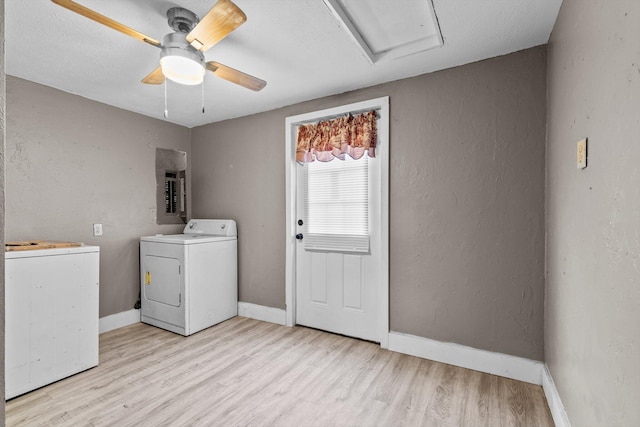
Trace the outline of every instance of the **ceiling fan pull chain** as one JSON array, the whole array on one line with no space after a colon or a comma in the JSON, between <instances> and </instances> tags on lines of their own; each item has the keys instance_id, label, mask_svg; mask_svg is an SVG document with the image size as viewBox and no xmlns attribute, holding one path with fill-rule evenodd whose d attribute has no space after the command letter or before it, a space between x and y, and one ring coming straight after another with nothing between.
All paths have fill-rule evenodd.
<instances>
[{"instance_id":1,"label":"ceiling fan pull chain","mask_svg":"<svg viewBox=\"0 0 640 427\"><path fill-rule=\"evenodd\" d=\"M205 85L204 78L201 85L202 89L202 112L204 115L205 111L205 91L204 89Z\"/></svg>"},{"instance_id":2,"label":"ceiling fan pull chain","mask_svg":"<svg viewBox=\"0 0 640 427\"><path fill-rule=\"evenodd\" d=\"M164 84L164 118L167 119L168 117L167 95L167 87L168 83L166 78Z\"/></svg>"}]
</instances>

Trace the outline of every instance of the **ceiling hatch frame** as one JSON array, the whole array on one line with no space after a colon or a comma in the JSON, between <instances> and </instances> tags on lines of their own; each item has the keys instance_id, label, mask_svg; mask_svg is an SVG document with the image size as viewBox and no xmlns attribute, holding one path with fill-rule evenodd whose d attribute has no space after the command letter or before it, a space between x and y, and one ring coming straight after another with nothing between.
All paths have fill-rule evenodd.
<instances>
[{"instance_id":1,"label":"ceiling hatch frame","mask_svg":"<svg viewBox=\"0 0 640 427\"><path fill-rule=\"evenodd\" d=\"M373 35L378 28L361 28L368 24L365 16L353 16L358 14L357 8L349 7L349 0L323 0L338 22L347 33L369 62L373 65L382 60L391 60L407 56L435 48L443 46L443 40L440 28L432 0L417 1L414 3L419 10L395 7L394 12L405 13L412 21L421 16L424 20L420 25L422 31L427 31L427 34L415 34L413 38L405 40L395 46L376 49L374 40L366 34ZM387 14L378 14L375 18L389 19ZM383 29L394 31L393 23L388 21L389 26ZM366 3L357 3L353 0L353 5L361 5ZM426 16L422 12L426 9ZM395 34L401 38L405 36ZM370 24L382 24L379 22ZM385 2L386 5L392 2Z\"/></svg>"}]
</instances>

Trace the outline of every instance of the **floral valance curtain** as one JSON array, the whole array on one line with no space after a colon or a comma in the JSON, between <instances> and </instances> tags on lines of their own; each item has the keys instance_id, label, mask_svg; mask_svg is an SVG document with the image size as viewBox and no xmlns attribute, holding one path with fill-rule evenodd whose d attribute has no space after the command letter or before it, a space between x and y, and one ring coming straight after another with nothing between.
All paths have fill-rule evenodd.
<instances>
[{"instance_id":1,"label":"floral valance curtain","mask_svg":"<svg viewBox=\"0 0 640 427\"><path fill-rule=\"evenodd\" d=\"M346 153L354 159L360 159L366 152L369 157L375 157L375 149L377 138L376 128L377 118L377 111L373 110L362 114L349 115L315 123L298 125L298 134L296 150L296 161L307 163L316 160L324 162L330 161L336 158L343 160Z\"/></svg>"}]
</instances>

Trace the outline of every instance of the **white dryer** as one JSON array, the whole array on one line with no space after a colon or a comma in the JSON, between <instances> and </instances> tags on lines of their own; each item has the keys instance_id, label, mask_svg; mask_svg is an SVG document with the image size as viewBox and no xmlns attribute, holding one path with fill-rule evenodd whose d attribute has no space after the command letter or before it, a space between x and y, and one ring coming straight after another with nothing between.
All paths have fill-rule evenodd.
<instances>
[{"instance_id":1,"label":"white dryer","mask_svg":"<svg viewBox=\"0 0 640 427\"><path fill-rule=\"evenodd\" d=\"M235 220L192 219L186 226L182 234L141 237L140 247L141 273L141 321L180 334L187 336L237 315L237 230Z\"/></svg>"}]
</instances>

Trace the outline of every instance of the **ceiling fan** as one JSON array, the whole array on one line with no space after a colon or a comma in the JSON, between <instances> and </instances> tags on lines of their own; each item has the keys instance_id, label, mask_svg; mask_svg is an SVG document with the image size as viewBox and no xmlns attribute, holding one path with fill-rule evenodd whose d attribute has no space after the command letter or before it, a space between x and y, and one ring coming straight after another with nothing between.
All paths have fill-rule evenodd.
<instances>
[{"instance_id":1,"label":"ceiling fan","mask_svg":"<svg viewBox=\"0 0 640 427\"><path fill-rule=\"evenodd\" d=\"M205 62L203 53L213 46L246 21L246 16L242 10L230 0L219 0L201 20L195 13L180 7L170 8L167 12L168 24L175 31L167 34L161 42L94 11L71 0L51 0L56 4L129 36L161 49L160 58L160 65L143 79L141 83L158 85L164 82L166 78L181 84L194 85L202 83L207 69L221 78L254 91L259 91L265 87L265 81L214 61Z\"/></svg>"}]
</instances>

